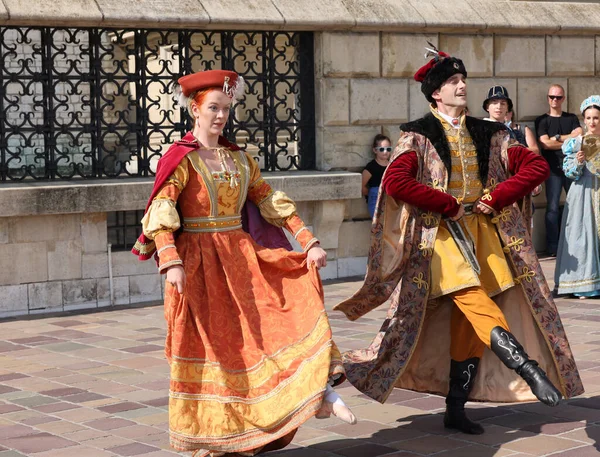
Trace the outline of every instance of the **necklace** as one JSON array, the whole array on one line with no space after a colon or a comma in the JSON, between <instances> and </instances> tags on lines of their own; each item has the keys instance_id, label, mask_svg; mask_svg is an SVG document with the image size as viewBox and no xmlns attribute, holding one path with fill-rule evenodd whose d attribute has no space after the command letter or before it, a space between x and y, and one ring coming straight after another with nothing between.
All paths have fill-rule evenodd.
<instances>
[{"instance_id":1,"label":"necklace","mask_svg":"<svg viewBox=\"0 0 600 457\"><path fill-rule=\"evenodd\" d=\"M219 160L221 168L220 172L212 173L213 178L218 177L222 177L229 182L230 187L234 188L237 187L239 179L239 172L232 172L227 163L227 158L231 157L229 149L225 147L221 146L211 147L207 147L202 144L199 139L195 137L196 140L201 148L208 150L215 151Z\"/></svg>"}]
</instances>

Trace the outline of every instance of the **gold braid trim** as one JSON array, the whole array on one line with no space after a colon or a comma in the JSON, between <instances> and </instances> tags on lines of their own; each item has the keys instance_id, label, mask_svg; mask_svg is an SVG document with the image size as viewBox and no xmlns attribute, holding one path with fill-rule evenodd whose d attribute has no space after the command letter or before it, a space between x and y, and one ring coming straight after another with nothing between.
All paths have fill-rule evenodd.
<instances>
[{"instance_id":1,"label":"gold braid trim","mask_svg":"<svg viewBox=\"0 0 600 457\"><path fill-rule=\"evenodd\" d=\"M518 238L515 236L509 237L511 242L506 245L503 249L503 250L506 254L510 252L510 248L513 247L516 252L520 252L521 251L521 247L524 243L524 239L522 238Z\"/></svg>"},{"instance_id":2,"label":"gold braid trim","mask_svg":"<svg viewBox=\"0 0 600 457\"><path fill-rule=\"evenodd\" d=\"M536 273L532 270L531 270L526 266L522 268L523 274L515 278L514 281L517 284L521 284L522 280L525 280L530 283L532 282L532 278L536 276Z\"/></svg>"}]
</instances>

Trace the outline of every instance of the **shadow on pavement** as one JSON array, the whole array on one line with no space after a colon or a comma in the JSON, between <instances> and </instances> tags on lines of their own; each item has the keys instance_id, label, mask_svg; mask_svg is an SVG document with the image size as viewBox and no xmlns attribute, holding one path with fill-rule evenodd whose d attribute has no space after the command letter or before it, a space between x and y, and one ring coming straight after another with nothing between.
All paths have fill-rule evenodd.
<instances>
[{"instance_id":1,"label":"shadow on pavement","mask_svg":"<svg viewBox=\"0 0 600 457\"><path fill-rule=\"evenodd\" d=\"M433 454L459 448L468 449L467 456L492 457L498 455L502 446L526 438L541 436L549 436L548 440L563 438L567 435L574 440L574 447L556 455L577 456L600 455L600 424L600 396L586 398L576 398L562 402L559 406L552 408L539 403L508 404L495 407L469 403L468 413L471 419L481 422L486 431L483 435L476 436L463 434L453 430L445 429L443 425L443 412L427 413L398 418L399 425L381 429L371 435L357 438L335 438L300 448L290 449L266 454L275 457L322 457L334 455L358 457L379 456L395 456L408 457ZM356 427L356 435L362 435L360 422ZM548 455L544 452L537 452L533 455Z\"/></svg>"}]
</instances>

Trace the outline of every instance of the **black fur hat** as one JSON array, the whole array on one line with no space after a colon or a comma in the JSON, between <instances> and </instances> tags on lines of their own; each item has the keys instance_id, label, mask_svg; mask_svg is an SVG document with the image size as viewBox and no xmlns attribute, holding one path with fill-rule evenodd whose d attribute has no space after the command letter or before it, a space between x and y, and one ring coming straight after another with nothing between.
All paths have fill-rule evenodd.
<instances>
[{"instance_id":1,"label":"black fur hat","mask_svg":"<svg viewBox=\"0 0 600 457\"><path fill-rule=\"evenodd\" d=\"M429 102L433 102L432 94L449 78L455 74L460 73L467 77L467 72L462 60L452 57L445 53L440 52L429 62L418 70L414 77L416 81L421 82L421 91Z\"/></svg>"}]
</instances>

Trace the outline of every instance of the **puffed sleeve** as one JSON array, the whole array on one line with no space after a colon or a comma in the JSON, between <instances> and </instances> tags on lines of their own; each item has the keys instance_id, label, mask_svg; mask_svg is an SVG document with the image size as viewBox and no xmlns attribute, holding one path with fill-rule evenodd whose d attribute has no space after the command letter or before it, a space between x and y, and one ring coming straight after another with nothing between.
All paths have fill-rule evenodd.
<instances>
[{"instance_id":1,"label":"puffed sleeve","mask_svg":"<svg viewBox=\"0 0 600 457\"><path fill-rule=\"evenodd\" d=\"M563 162L563 171L568 178L572 180L578 180L582 175L585 162L579 163L576 157L577 152L582 148L582 136L577 136L579 137L569 139L563 143L562 150L565 156Z\"/></svg>"},{"instance_id":2,"label":"puffed sleeve","mask_svg":"<svg viewBox=\"0 0 600 457\"><path fill-rule=\"evenodd\" d=\"M257 163L251 156L246 154L250 169L250 183L248 193L248 197L259 209L262 217L271 224L276 226L283 227L289 231L299 243L305 252L320 241L310 232L296 212L296 204L284 192L278 191L274 191L268 183L262 177Z\"/></svg>"},{"instance_id":3,"label":"puffed sleeve","mask_svg":"<svg viewBox=\"0 0 600 457\"><path fill-rule=\"evenodd\" d=\"M184 157L172 175L165 182L158 191L146 213L141 221L143 232L149 239L153 239L156 245L157 252L159 259L159 272L163 272L172 265L181 265L182 261L179 256L176 249L174 236L173 232L177 231L181 225L178 213L176 209L176 202L181 192L187 184L189 178L188 171L188 159Z\"/></svg>"}]
</instances>

